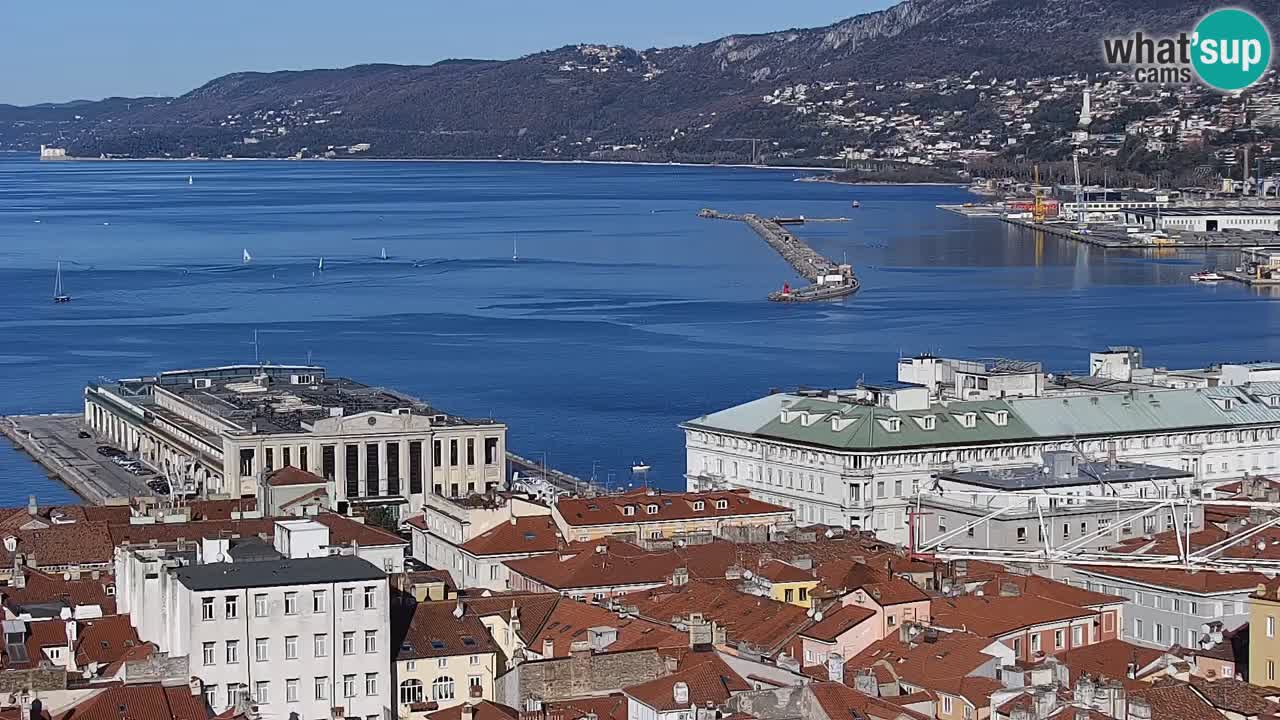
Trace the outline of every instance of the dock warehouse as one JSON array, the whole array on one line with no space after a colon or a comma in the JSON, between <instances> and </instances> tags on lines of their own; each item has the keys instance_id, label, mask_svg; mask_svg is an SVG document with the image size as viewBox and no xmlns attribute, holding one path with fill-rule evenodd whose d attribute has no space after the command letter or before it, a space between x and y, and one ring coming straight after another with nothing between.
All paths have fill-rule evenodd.
<instances>
[{"instance_id":1,"label":"dock warehouse","mask_svg":"<svg viewBox=\"0 0 1280 720\"><path fill-rule=\"evenodd\" d=\"M1280 231L1280 208L1218 207L1189 207L1156 209L1142 208L1125 209L1125 224L1138 225L1148 229L1178 230L1208 232L1227 230L1264 231Z\"/></svg>"}]
</instances>

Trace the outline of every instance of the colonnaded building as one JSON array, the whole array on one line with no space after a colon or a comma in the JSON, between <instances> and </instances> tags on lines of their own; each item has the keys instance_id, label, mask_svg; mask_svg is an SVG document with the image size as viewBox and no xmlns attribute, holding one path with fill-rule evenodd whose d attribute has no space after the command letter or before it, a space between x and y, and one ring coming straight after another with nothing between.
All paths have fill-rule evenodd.
<instances>
[{"instance_id":1,"label":"colonnaded building","mask_svg":"<svg viewBox=\"0 0 1280 720\"><path fill-rule=\"evenodd\" d=\"M85 423L100 436L158 469L179 468L205 494L237 497L256 494L265 477L284 467L301 468L329 481L329 497L339 506L349 503L398 507L401 518L421 512L426 492L448 497L463 497L501 487L505 470L506 425L491 419L468 419L445 413L405 394L343 378L327 377L324 368L313 366L240 365L167 372L153 376L90 384L84 391Z\"/></svg>"},{"instance_id":2,"label":"colonnaded building","mask_svg":"<svg viewBox=\"0 0 1280 720\"><path fill-rule=\"evenodd\" d=\"M954 360L922 356L900 360L897 384L843 390L780 392L682 423L686 436L687 487L691 490L743 487L762 500L794 508L797 523L819 523L874 530L885 540L906 544L909 500L940 473L1039 464L1048 452L1066 450L1094 459L1117 459L1180 470L1188 477L1162 487L1171 494L1191 488L1200 493L1244 475L1280 471L1280 363L1226 364L1203 369L1175 371L1144 367L1137 348L1119 347L1091 354L1089 374L1056 376L1042 371L1038 363Z\"/></svg>"}]
</instances>

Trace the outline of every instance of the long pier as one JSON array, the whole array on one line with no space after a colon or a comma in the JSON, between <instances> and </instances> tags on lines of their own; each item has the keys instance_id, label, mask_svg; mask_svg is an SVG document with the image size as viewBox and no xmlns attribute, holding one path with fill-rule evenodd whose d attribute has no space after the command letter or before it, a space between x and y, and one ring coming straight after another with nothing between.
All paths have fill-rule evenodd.
<instances>
[{"instance_id":1,"label":"long pier","mask_svg":"<svg viewBox=\"0 0 1280 720\"><path fill-rule=\"evenodd\" d=\"M96 452L96 443L92 437L79 437L83 427L81 414L46 414L0 417L0 431L18 448L43 467L50 476L60 481L86 501L93 504L110 504L133 496L153 494L143 479L114 464Z\"/></svg>"},{"instance_id":2,"label":"long pier","mask_svg":"<svg viewBox=\"0 0 1280 720\"><path fill-rule=\"evenodd\" d=\"M837 263L823 256L784 228L784 224L797 224L820 221L840 221L844 219L771 218L767 218L754 214L735 214L723 213L710 209L704 209L699 212L699 217L737 221L746 223L800 275L813 284L793 291L788 288L770 293L767 299L778 302L804 302L840 298L857 292L860 285L850 266Z\"/></svg>"}]
</instances>

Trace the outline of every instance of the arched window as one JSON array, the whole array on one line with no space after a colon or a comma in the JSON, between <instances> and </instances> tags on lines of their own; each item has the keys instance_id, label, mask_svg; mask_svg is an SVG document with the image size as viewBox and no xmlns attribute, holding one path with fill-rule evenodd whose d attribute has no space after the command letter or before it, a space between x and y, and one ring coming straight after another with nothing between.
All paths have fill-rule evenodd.
<instances>
[{"instance_id":1,"label":"arched window","mask_svg":"<svg viewBox=\"0 0 1280 720\"><path fill-rule=\"evenodd\" d=\"M399 689L399 702L402 704L408 704L422 702L424 698L424 687L422 682L417 679L411 679L401 682Z\"/></svg>"},{"instance_id":2,"label":"arched window","mask_svg":"<svg viewBox=\"0 0 1280 720\"><path fill-rule=\"evenodd\" d=\"M432 698L434 701L451 700L455 698L454 689L454 681L451 677L445 676L440 676L435 679L432 684Z\"/></svg>"}]
</instances>

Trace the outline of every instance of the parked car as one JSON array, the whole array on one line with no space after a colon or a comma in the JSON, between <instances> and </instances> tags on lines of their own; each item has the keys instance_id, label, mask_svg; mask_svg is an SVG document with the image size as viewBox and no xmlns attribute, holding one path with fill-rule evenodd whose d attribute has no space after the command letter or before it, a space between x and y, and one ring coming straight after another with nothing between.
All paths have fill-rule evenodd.
<instances>
[{"instance_id":1,"label":"parked car","mask_svg":"<svg viewBox=\"0 0 1280 720\"><path fill-rule=\"evenodd\" d=\"M82 439L87 439L92 437L90 433L86 431L82 430L78 432L78 437Z\"/></svg>"}]
</instances>

